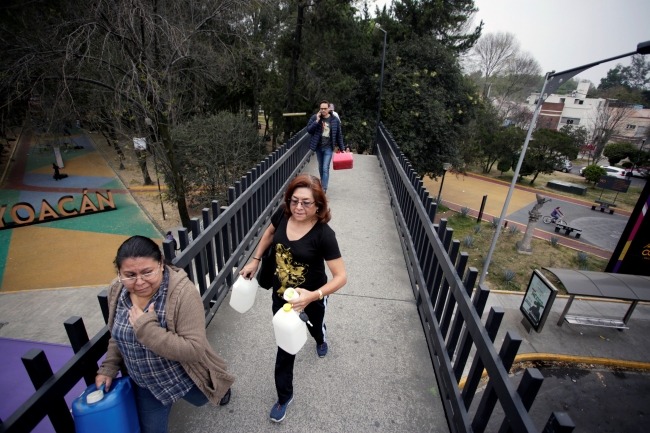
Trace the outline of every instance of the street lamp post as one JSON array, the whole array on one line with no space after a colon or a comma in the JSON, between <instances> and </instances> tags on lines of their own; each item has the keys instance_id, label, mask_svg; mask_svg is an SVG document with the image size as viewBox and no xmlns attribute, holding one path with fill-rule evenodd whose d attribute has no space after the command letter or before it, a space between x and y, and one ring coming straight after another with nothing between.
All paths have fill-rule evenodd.
<instances>
[{"instance_id":1,"label":"street lamp post","mask_svg":"<svg viewBox=\"0 0 650 433\"><path fill-rule=\"evenodd\" d=\"M372 33L376 35L381 31L384 35L382 60L380 76L380 85L379 94L378 109L376 126L376 130L375 141L373 147L373 155L374 153L374 147L378 144L379 138L379 131L380 113L382 97L383 83L383 78L385 58L387 32L381 28L381 24L377 23L376 22Z\"/></svg>"},{"instance_id":2,"label":"street lamp post","mask_svg":"<svg viewBox=\"0 0 650 433\"><path fill-rule=\"evenodd\" d=\"M479 284L484 283L493 252L495 248L501 229L517 179L535 124L543 103L547 96L551 94L565 82L573 77L586 70L599 64L626 57L637 54L645 55L650 53L650 41L638 43L636 51L609 58L560 72L553 71L546 74L544 82L528 131L512 180L500 217L491 245L484 263L481 275L479 280Z\"/></svg>"},{"instance_id":3,"label":"street lamp post","mask_svg":"<svg viewBox=\"0 0 650 433\"><path fill-rule=\"evenodd\" d=\"M443 186L446 172L451 168L451 164L449 163L443 163L443 173L441 181L441 184L439 189L439 193L437 197L436 203L439 205L440 205L440 199Z\"/></svg>"}]
</instances>

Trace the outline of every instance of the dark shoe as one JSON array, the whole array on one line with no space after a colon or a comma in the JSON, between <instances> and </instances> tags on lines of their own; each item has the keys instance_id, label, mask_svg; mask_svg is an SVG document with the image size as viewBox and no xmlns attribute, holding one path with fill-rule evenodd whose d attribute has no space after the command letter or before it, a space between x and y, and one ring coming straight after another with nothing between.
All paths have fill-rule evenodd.
<instances>
[{"instance_id":1,"label":"dark shoe","mask_svg":"<svg viewBox=\"0 0 650 433\"><path fill-rule=\"evenodd\" d=\"M328 346L327 342L323 342L322 344L317 344L316 348L318 356L321 358L325 357L327 354L328 350Z\"/></svg>"},{"instance_id":2,"label":"dark shoe","mask_svg":"<svg viewBox=\"0 0 650 433\"><path fill-rule=\"evenodd\" d=\"M220 406L224 406L228 404L230 400L231 396L231 389L229 388L227 392L222 398L219 403Z\"/></svg>"},{"instance_id":3,"label":"dark shoe","mask_svg":"<svg viewBox=\"0 0 650 433\"><path fill-rule=\"evenodd\" d=\"M288 401L284 405L279 404L279 401L275 403L270 412L270 417L273 422L281 422L285 418L288 405L292 402L293 398L293 394Z\"/></svg>"}]
</instances>

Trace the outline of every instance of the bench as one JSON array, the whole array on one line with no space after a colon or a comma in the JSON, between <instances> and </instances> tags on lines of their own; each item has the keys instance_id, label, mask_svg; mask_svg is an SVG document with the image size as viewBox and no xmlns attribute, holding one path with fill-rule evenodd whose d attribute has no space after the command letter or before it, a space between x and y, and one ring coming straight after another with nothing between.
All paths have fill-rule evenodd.
<instances>
[{"instance_id":1,"label":"bench","mask_svg":"<svg viewBox=\"0 0 650 433\"><path fill-rule=\"evenodd\" d=\"M579 185L568 182L556 180L551 181L547 182L547 187L553 189L565 192L582 195L586 194L588 187Z\"/></svg>"},{"instance_id":2,"label":"bench","mask_svg":"<svg viewBox=\"0 0 650 433\"><path fill-rule=\"evenodd\" d=\"M600 212L605 212L603 211L608 210L610 214L614 214L614 209L617 205L616 204L603 201L599 200L595 200L596 204L596 205L592 205L591 209L595 211L597 206L600 208Z\"/></svg>"},{"instance_id":3,"label":"bench","mask_svg":"<svg viewBox=\"0 0 650 433\"><path fill-rule=\"evenodd\" d=\"M559 232L563 229L565 231L565 235L570 235L570 233L575 232L575 238L578 239L580 238L582 231L582 229L571 227L565 224L557 223L555 228L555 232Z\"/></svg>"}]
</instances>

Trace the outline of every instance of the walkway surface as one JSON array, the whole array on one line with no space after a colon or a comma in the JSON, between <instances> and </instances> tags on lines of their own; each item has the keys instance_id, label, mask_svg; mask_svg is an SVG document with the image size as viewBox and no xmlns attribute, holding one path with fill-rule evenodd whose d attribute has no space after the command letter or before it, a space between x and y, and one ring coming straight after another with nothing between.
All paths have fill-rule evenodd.
<instances>
[{"instance_id":1,"label":"walkway surface","mask_svg":"<svg viewBox=\"0 0 650 433\"><path fill-rule=\"evenodd\" d=\"M412 293L381 170L375 157L356 155L354 170L333 171L328 192L333 218L331 225L336 232L349 277L348 284L330 298L327 315L329 354L323 360L317 357L314 342L310 340L297 355L295 377L295 399L289 408L284 422L279 425L269 422L269 411L276 398L273 380L275 348L271 319L271 293L259 288L254 306L246 314L239 314L229 307L227 297L207 330L209 341L237 376L229 406L195 408L183 402L174 405L170 421L170 432L199 432L217 430L226 432L307 431L341 432L356 431L442 432L448 430L439 396L439 391ZM630 329L623 331L565 324L561 328L556 324L566 299L558 298L542 332L529 334L522 328L519 310L522 294L491 293L488 304L501 306L506 314L495 344L499 349L506 331L518 332L524 340L519 353L531 359L553 355L576 359L580 356L650 363L650 306L639 304L628 324ZM103 325L96 297L101 287L0 294L0 337L66 344L63 322L71 316L82 316L92 337ZM623 303L577 300L570 311L575 314L621 318L628 305ZM559 404L552 410L589 411L589 405L566 408ZM558 402L562 401L562 387L554 388ZM313 161L308 167L308 173L317 174ZM545 408L539 419L549 419ZM598 411L593 417L604 416Z\"/></svg>"},{"instance_id":2,"label":"walkway surface","mask_svg":"<svg viewBox=\"0 0 650 433\"><path fill-rule=\"evenodd\" d=\"M580 240L575 239L575 235L565 236L564 232L556 233L554 224L544 224L541 219L536 223L535 237L548 240L553 236L559 237L561 244L605 258L609 259L623 231L631 213L617 209L613 215L591 210L591 202L548 192L540 192L543 196L553 200L542 207L542 215L548 215L556 206L561 206L569 225L583 230ZM470 215L477 216L484 195L488 196L482 219L491 222L493 217L500 217L510 184L502 181L474 174L464 175L457 173L451 173L446 176L441 197L444 205L458 211L463 207L471 208ZM506 220L510 224L517 224L523 232L528 222L528 212L536 204L536 190L522 185L516 185L506 215ZM441 186L439 181L424 178L424 186L436 197Z\"/></svg>"},{"instance_id":3,"label":"walkway surface","mask_svg":"<svg viewBox=\"0 0 650 433\"><path fill-rule=\"evenodd\" d=\"M162 236L133 199L125 187L89 138L79 130L65 140L80 148L61 151L64 166L60 172L69 176L56 182L53 176L54 150L45 143L39 143L30 130L24 130L15 153L15 159L7 180L0 191L0 205L7 205L3 216L5 223L12 222L11 208L18 203L28 203L35 211L37 220L44 200L57 212L61 213L57 206L61 197L70 196L74 199L64 206L66 210L80 209L84 189L88 189L90 199L98 206L95 192L106 194L107 189L112 192L116 210L25 226L0 231L0 292L106 284L115 274L113 260L117 249L122 242L132 235L139 234L162 240ZM25 219L29 214L20 209L18 216Z\"/></svg>"}]
</instances>

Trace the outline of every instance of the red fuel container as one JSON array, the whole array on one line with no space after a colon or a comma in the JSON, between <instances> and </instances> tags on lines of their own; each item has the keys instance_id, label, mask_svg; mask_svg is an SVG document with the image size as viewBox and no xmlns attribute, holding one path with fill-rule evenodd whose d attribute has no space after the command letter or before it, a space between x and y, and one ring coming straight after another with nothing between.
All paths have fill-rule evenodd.
<instances>
[{"instance_id":1,"label":"red fuel container","mask_svg":"<svg viewBox=\"0 0 650 433\"><path fill-rule=\"evenodd\" d=\"M333 155L333 170L349 169L353 169L353 158L352 153L346 153L338 152Z\"/></svg>"}]
</instances>

